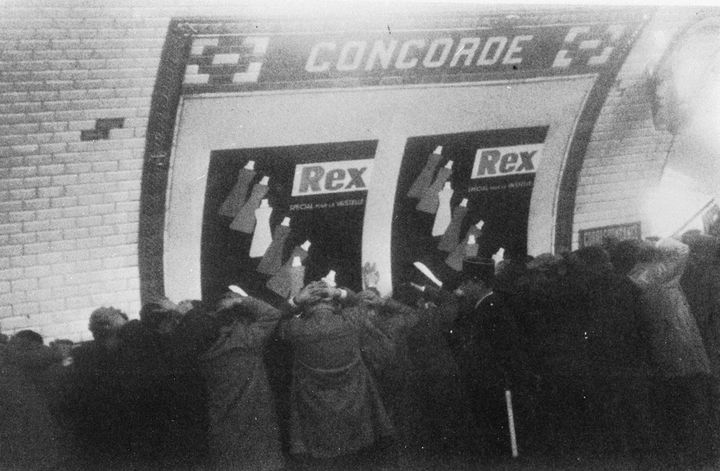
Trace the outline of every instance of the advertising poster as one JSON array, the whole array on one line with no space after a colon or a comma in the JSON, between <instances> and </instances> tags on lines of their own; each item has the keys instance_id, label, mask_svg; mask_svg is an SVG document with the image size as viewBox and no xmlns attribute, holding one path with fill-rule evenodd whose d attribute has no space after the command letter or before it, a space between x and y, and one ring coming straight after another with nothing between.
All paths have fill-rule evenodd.
<instances>
[{"instance_id":1,"label":"advertising poster","mask_svg":"<svg viewBox=\"0 0 720 471\"><path fill-rule=\"evenodd\" d=\"M555 225L556 246L568 245L572 235L573 197L589 131L623 61L649 16L647 8L529 12L525 8L496 11L472 8L437 15L420 12L393 16L390 22L355 18L351 29L345 19L290 19L268 23L247 18L181 17L171 20L160 63L148 123L141 201L139 252L142 298L148 301L160 295L212 299L233 281L264 297L276 294L266 286L271 276L261 254L287 216L291 219L286 240L272 250L285 264L298 244L311 241L303 279L317 278L336 265L339 284L360 288L360 244L366 191L349 181L366 179L372 171L346 168L301 169L298 165L372 160L377 144L381 150L409 136L404 153L392 148L393 158L403 159L394 206L368 222L381 244L383 274L391 270L392 286L416 273L411 262L420 257L446 278L458 272L445 262L454 237L439 232L464 200L466 216L450 230L464 240L473 219L483 219L485 225L477 246L485 256L501 245L509 252L523 253L527 242L528 205L535 177L521 156L540 166L547 130L535 120L503 119L525 106L524 90L537 86L539 97L548 82L542 78L568 79L568 86L578 91L577 78L597 77L578 122L582 124L570 140L559 193L565 195L554 208L542 207L536 212ZM506 103L471 101L444 109L455 117L478 112L486 115L479 122L455 127L441 126L442 114L436 130L404 113L413 106L400 105L380 116L364 107L378 93L392 90L404 95L420 89L450 88L464 84L517 84ZM416 210L422 196L406 196L433 151L441 145L441 167L452 158L455 166L447 177L452 187L436 199L424 201L424 211ZM251 197L255 186L268 174L267 194L256 191L253 201L268 199L267 205L254 208L264 223L258 228L232 212L241 209L226 201L229 195ZM368 96L350 107L326 105L328 95L340 103L360 89ZM253 160L253 181L238 186L240 170ZM553 115L560 105L549 101L548 122L564 122ZM349 116L356 119L332 135L333 125ZM327 110L319 119L317 103L307 101L310 92ZM387 123L397 123L399 135L387 136ZM294 187L301 173L314 182ZM478 150L487 150L483 163L474 164ZM435 179L440 168L432 167L428 178ZM283 96L280 106L268 104ZM554 140L546 143L549 148L558 148ZM387 211L396 215L390 225ZM262 122L251 122L262 113Z\"/></svg>"},{"instance_id":2,"label":"advertising poster","mask_svg":"<svg viewBox=\"0 0 720 471\"><path fill-rule=\"evenodd\" d=\"M203 299L213 299L225 292L229 284L238 284L252 294L271 301L289 297L293 282L305 283L325 277L331 270L335 271L337 284L357 290L361 289L361 244L367 187L372 175L376 140L263 148L212 151L208 173L203 220L201 265ZM294 256L299 256L302 267L291 267Z\"/></svg>"},{"instance_id":3,"label":"advertising poster","mask_svg":"<svg viewBox=\"0 0 720 471\"><path fill-rule=\"evenodd\" d=\"M527 249L527 228L530 203L536 171L543 164L543 145L549 128L545 126L414 137L407 140L397 187L392 231L393 257L393 285L411 280L425 284L430 282L412 266L415 261L423 262L444 282L457 282L463 257L469 253L484 257L491 257L502 248L506 257L525 257Z\"/></svg>"}]
</instances>

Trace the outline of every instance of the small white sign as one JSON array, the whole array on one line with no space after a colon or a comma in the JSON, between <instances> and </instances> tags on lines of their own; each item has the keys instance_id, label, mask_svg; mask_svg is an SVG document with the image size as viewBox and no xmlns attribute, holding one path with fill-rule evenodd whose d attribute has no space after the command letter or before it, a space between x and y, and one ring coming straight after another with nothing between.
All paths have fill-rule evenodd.
<instances>
[{"instance_id":1,"label":"small white sign","mask_svg":"<svg viewBox=\"0 0 720 471\"><path fill-rule=\"evenodd\" d=\"M512 175L535 173L540 162L543 144L530 144L528 145L522 145L477 149L472 171L471 178L474 179L501 177Z\"/></svg>"},{"instance_id":2,"label":"small white sign","mask_svg":"<svg viewBox=\"0 0 720 471\"><path fill-rule=\"evenodd\" d=\"M366 191L372 172L373 159L351 160L312 163L296 165L293 183L292 196L307 196L336 193L360 191Z\"/></svg>"}]
</instances>

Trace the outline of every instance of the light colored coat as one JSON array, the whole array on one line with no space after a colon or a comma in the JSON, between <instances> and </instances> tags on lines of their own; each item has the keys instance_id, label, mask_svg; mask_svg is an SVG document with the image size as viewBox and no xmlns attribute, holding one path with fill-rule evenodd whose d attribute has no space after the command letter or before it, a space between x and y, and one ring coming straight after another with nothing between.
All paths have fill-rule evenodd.
<instances>
[{"instance_id":1,"label":"light colored coat","mask_svg":"<svg viewBox=\"0 0 720 471\"><path fill-rule=\"evenodd\" d=\"M658 245L661 256L658 260L639 264L630 272L629 277L642 291L642 307L644 319L649 331L651 354L659 375L668 378L710 373L710 365L695 318L691 315L688 303L680 285L680 279L685 269L689 252L688 246L672 239L663 239Z\"/></svg>"}]
</instances>

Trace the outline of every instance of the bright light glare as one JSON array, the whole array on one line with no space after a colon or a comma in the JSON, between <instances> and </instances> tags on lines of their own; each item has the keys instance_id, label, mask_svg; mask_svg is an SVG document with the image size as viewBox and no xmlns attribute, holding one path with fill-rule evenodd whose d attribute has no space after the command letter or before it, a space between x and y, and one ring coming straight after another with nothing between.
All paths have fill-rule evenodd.
<instances>
[{"instance_id":1,"label":"bright light glare","mask_svg":"<svg viewBox=\"0 0 720 471\"><path fill-rule=\"evenodd\" d=\"M658 185L647 192L644 198L643 208L647 224L644 232L646 236L657 236L662 238L670 236L680 229L684 232L693 229L702 229L702 221L697 214L708 202L713 196L692 189L697 187L695 180L671 170L666 170Z\"/></svg>"},{"instance_id":2,"label":"bright light glare","mask_svg":"<svg viewBox=\"0 0 720 471\"><path fill-rule=\"evenodd\" d=\"M720 82L716 81L710 81L698 94L698 96L691 105L688 122L688 132L690 132L698 139L705 141L705 145L710 149L717 149L720 144L720 115ZM716 67L720 68L720 59Z\"/></svg>"}]
</instances>

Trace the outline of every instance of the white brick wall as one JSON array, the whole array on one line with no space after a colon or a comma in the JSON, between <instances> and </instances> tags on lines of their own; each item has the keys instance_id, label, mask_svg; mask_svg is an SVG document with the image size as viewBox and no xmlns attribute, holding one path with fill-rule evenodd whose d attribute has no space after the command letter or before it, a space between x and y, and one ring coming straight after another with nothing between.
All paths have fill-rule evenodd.
<instances>
[{"instance_id":1,"label":"white brick wall","mask_svg":"<svg viewBox=\"0 0 720 471\"><path fill-rule=\"evenodd\" d=\"M132 0L119 3L108 0L1 0L0 5L0 330L8 332L32 327L49 339L59 336L81 341L88 338L87 319L92 310L101 305L115 305L134 317L139 309L137 241L141 171L150 102L161 52L170 19L175 16L261 15L269 11L263 1L252 4L223 1ZM81 130L93 129L97 118L124 118L123 129L111 129L108 140L80 141Z\"/></svg>"},{"instance_id":2,"label":"white brick wall","mask_svg":"<svg viewBox=\"0 0 720 471\"><path fill-rule=\"evenodd\" d=\"M137 240L141 170L148 111L162 44L172 11L161 11L148 16L137 8L104 8L113 2L47 1L39 2L3 2L0 6L0 215L0 324L3 332L32 327L50 339L59 336L78 340L87 338L87 319L91 310L101 305L114 305L135 316L139 308ZM111 130L108 140L80 141L80 130L93 129L98 118L125 118L124 128Z\"/></svg>"},{"instance_id":3,"label":"white brick wall","mask_svg":"<svg viewBox=\"0 0 720 471\"><path fill-rule=\"evenodd\" d=\"M226 16L281 15L283 6L268 6L263 2L239 4L222 0L127 0L121 3L107 0L0 0L0 328L4 331L33 328L48 338L65 337L77 340L88 339L87 318L91 310L101 305L115 305L134 317L139 309L137 242L141 170L150 101L160 55L170 19L175 16ZM667 139L652 129L646 104L641 97L627 97L638 81L647 50L639 49L625 67L590 144L577 199L575 230L618 218L612 213L622 209L629 221L637 218L633 208L637 185L643 179L641 167L647 163L656 164L666 151ZM124 128L111 130L108 140L80 141L81 130L93 129L97 118L124 118ZM672 30L678 21L674 12L653 23L655 28ZM647 45L655 53L658 45Z\"/></svg>"},{"instance_id":4,"label":"white brick wall","mask_svg":"<svg viewBox=\"0 0 720 471\"><path fill-rule=\"evenodd\" d=\"M641 202L647 189L658 182L672 142L672 136L667 132L655 130L652 120L651 106L645 87L647 83L645 71L657 63L672 37L684 24L695 16L696 10L680 8L667 8L659 10L636 43L622 68L599 117L588 145L577 191L574 214L573 247L578 247L578 230L628 222L640 221L643 228L648 226Z\"/></svg>"}]
</instances>

